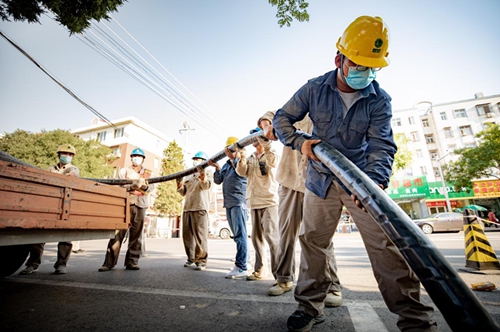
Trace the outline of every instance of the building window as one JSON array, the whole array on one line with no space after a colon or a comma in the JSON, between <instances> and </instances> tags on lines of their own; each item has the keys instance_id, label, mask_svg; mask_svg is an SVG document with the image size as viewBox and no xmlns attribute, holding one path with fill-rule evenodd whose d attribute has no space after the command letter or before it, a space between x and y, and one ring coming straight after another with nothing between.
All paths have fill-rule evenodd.
<instances>
[{"instance_id":1,"label":"building window","mask_svg":"<svg viewBox=\"0 0 500 332\"><path fill-rule=\"evenodd\" d=\"M453 132L450 127L446 127L445 129L444 127L444 132L445 138L452 138L453 136Z\"/></svg>"},{"instance_id":2,"label":"building window","mask_svg":"<svg viewBox=\"0 0 500 332\"><path fill-rule=\"evenodd\" d=\"M422 166L420 167L421 171L422 176L423 175L427 175L427 171L426 166Z\"/></svg>"},{"instance_id":3,"label":"building window","mask_svg":"<svg viewBox=\"0 0 500 332\"><path fill-rule=\"evenodd\" d=\"M114 155L118 157L121 157L121 147L116 147L118 148L113 148L112 153Z\"/></svg>"},{"instance_id":4,"label":"building window","mask_svg":"<svg viewBox=\"0 0 500 332\"><path fill-rule=\"evenodd\" d=\"M454 117L457 118L467 118L467 114L465 109L460 109L452 111L454 112Z\"/></svg>"},{"instance_id":5,"label":"building window","mask_svg":"<svg viewBox=\"0 0 500 332\"><path fill-rule=\"evenodd\" d=\"M411 132L411 139L414 143L415 142L419 141L419 137L418 132Z\"/></svg>"},{"instance_id":6,"label":"building window","mask_svg":"<svg viewBox=\"0 0 500 332\"><path fill-rule=\"evenodd\" d=\"M429 151L430 157L433 160L437 160L438 158L438 154L436 150L431 150Z\"/></svg>"},{"instance_id":7,"label":"building window","mask_svg":"<svg viewBox=\"0 0 500 332\"><path fill-rule=\"evenodd\" d=\"M419 158L423 158L423 154L421 149L417 149L416 152L417 157Z\"/></svg>"},{"instance_id":8,"label":"building window","mask_svg":"<svg viewBox=\"0 0 500 332\"><path fill-rule=\"evenodd\" d=\"M158 169L159 167L159 160L158 158L154 158L154 168Z\"/></svg>"},{"instance_id":9,"label":"building window","mask_svg":"<svg viewBox=\"0 0 500 332\"><path fill-rule=\"evenodd\" d=\"M429 144L431 143L435 143L434 142L433 134L427 134L429 135L425 135L426 142Z\"/></svg>"},{"instance_id":10,"label":"building window","mask_svg":"<svg viewBox=\"0 0 500 332\"><path fill-rule=\"evenodd\" d=\"M117 128L116 130L115 128L114 134L114 138L116 138L123 137L124 135L124 128Z\"/></svg>"},{"instance_id":11,"label":"building window","mask_svg":"<svg viewBox=\"0 0 500 332\"><path fill-rule=\"evenodd\" d=\"M490 104L484 104L482 105L476 105L476 108L478 116L482 116L491 117L494 115L489 105Z\"/></svg>"},{"instance_id":12,"label":"building window","mask_svg":"<svg viewBox=\"0 0 500 332\"><path fill-rule=\"evenodd\" d=\"M422 123L423 127L429 127L429 123L428 119L422 119Z\"/></svg>"},{"instance_id":13,"label":"building window","mask_svg":"<svg viewBox=\"0 0 500 332\"><path fill-rule=\"evenodd\" d=\"M105 141L106 137L106 131L102 131L102 132L97 133L97 141L101 142Z\"/></svg>"},{"instance_id":14,"label":"building window","mask_svg":"<svg viewBox=\"0 0 500 332\"><path fill-rule=\"evenodd\" d=\"M415 124L415 120L413 116L412 116L408 118L409 124L411 125Z\"/></svg>"},{"instance_id":15,"label":"building window","mask_svg":"<svg viewBox=\"0 0 500 332\"><path fill-rule=\"evenodd\" d=\"M438 167L434 167L433 170L435 178L436 177L440 177L439 167L438 169Z\"/></svg>"},{"instance_id":16,"label":"building window","mask_svg":"<svg viewBox=\"0 0 500 332\"><path fill-rule=\"evenodd\" d=\"M452 144L448 145L448 150L449 152L453 152L456 148L456 145L455 144Z\"/></svg>"},{"instance_id":17,"label":"building window","mask_svg":"<svg viewBox=\"0 0 500 332\"><path fill-rule=\"evenodd\" d=\"M397 127L402 126L401 119L402 118L393 118L392 121L392 125L393 127Z\"/></svg>"},{"instance_id":18,"label":"building window","mask_svg":"<svg viewBox=\"0 0 500 332\"><path fill-rule=\"evenodd\" d=\"M447 120L446 112L441 112L440 114L441 120Z\"/></svg>"},{"instance_id":19,"label":"building window","mask_svg":"<svg viewBox=\"0 0 500 332\"><path fill-rule=\"evenodd\" d=\"M469 125L465 126L461 126L459 127L461 135L462 136L466 136L473 135L471 126Z\"/></svg>"}]
</instances>

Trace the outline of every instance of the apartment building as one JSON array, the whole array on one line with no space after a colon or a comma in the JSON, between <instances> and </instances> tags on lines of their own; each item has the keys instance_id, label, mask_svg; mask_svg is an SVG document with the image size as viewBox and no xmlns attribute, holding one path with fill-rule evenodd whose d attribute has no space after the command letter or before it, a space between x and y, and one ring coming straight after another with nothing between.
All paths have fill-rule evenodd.
<instances>
[{"instance_id":1,"label":"apartment building","mask_svg":"<svg viewBox=\"0 0 500 332\"><path fill-rule=\"evenodd\" d=\"M474 98L465 100L436 104L429 102L422 102L410 109L393 110L392 127L395 134L404 134L409 140L408 147L413 153L413 162L409 167L394 174L387 193L413 218L426 216L431 213L448 211L444 189L448 193L451 209L459 208L468 204L478 204L491 208L500 208L498 201L500 194L495 188L500 187L500 183L496 183L494 179L482 179L474 182L474 188L462 188L460 192L455 192L452 184L445 183L441 173L442 166L457 159L452 152L456 149L467 147L474 147L478 145L475 135L486 128L486 123L495 123L500 124L500 95L485 96L481 93L477 93Z\"/></svg>"},{"instance_id":2,"label":"apartment building","mask_svg":"<svg viewBox=\"0 0 500 332\"><path fill-rule=\"evenodd\" d=\"M71 133L85 140L94 139L111 148L113 152L118 158L113 164L115 168L115 172L114 177L117 177L117 173L120 168L131 166L130 154L135 147L139 147L145 151L146 158L143 166L152 171L152 177L160 176L163 152L168 146L172 139L162 133L149 125L134 117L131 116L111 121L113 126L98 118L93 119L90 126L74 129Z\"/></svg>"}]
</instances>

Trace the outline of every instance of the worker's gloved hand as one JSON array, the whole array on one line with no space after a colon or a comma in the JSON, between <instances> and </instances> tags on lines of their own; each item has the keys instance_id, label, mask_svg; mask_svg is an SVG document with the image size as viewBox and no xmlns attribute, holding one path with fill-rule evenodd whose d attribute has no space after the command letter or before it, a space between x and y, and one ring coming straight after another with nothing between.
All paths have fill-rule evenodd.
<instances>
[{"instance_id":1,"label":"worker's gloved hand","mask_svg":"<svg viewBox=\"0 0 500 332\"><path fill-rule=\"evenodd\" d=\"M145 179L141 178L140 180L142 180L141 183L141 184L140 188L144 190L146 190L148 187L148 183Z\"/></svg>"},{"instance_id":2,"label":"worker's gloved hand","mask_svg":"<svg viewBox=\"0 0 500 332\"><path fill-rule=\"evenodd\" d=\"M143 189L147 188L147 184L145 180L146 179L141 178L139 179L133 180L131 187L131 189L136 190Z\"/></svg>"},{"instance_id":3,"label":"worker's gloved hand","mask_svg":"<svg viewBox=\"0 0 500 332\"><path fill-rule=\"evenodd\" d=\"M175 180L177 184L179 184L183 182L183 177L178 177L180 178L176 178Z\"/></svg>"}]
</instances>

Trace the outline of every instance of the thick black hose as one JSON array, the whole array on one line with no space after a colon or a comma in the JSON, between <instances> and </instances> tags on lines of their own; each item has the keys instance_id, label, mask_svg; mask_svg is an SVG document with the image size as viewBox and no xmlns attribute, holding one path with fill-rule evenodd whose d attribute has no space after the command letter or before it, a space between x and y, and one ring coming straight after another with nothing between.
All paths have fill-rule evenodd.
<instances>
[{"instance_id":1,"label":"thick black hose","mask_svg":"<svg viewBox=\"0 0 500 332\"><path fill-rule=\"evenodd\" d=\"M479 300L428 238L395 202L376 184L363 172L337 150L325 142L321 142L312 148L315 154L333 173L352 194L356 195L368 212L392 241L398 248L411 268L416 274L453 331L500 331L499 327Z\"/></svg>"},{"instance_id":2,"label":"thick black hose","mask_svg":"<svg viewBox=\"0 0 500 332\"><path fill-rule=\"evenodd\" d=\"M197 172L198 167L205 168L209 167L207 160L198 166L189 168L185 170L171 174L159 177L151 178L146 181L151 184L169 181L184 177ZM264 133L261 131L250 135L229 146L229 150L234 152L239 149L251 144L256 141L258 136L264 137ZM122 185L131 184L134 180L124 179L96 179L88 178L85 180L89 180L101 183L112 185ZM222 150L210 158L212 161L216 162L226 157L224 150Z\"/></svg>"}]
</instances>

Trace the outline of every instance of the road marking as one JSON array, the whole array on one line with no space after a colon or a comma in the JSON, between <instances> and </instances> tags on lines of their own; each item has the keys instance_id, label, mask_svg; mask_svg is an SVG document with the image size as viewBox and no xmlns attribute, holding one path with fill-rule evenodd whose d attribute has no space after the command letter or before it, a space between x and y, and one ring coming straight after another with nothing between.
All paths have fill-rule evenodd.
<instances>
[{"instance_id":1,"label":"road marking","mask_svg":"<svg viewBox=\"0 0 500 332\"><path fill-rule=\"evenodd\" d=\"M352 303L347 306L353 325L356 332L370 332L374 331L381 332L386 332L388 331L384 324L371 305L367 303Z\"/></svg>"}]
</instances>

